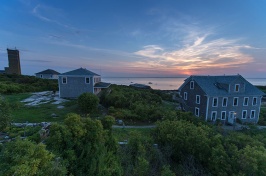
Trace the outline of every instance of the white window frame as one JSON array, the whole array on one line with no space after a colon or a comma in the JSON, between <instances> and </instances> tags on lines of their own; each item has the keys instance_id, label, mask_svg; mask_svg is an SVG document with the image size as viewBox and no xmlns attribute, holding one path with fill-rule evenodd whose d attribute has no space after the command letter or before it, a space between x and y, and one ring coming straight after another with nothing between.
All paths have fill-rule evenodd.
<instances>
[{"instance_id":1,"label":"white window frame","mask_svg":"<svg viewBox=\"0 0 266 176\"><path fill-rule=\"evenodd\" d=\"M188 96L187 92L184 92L184 100L187 100L187 94Z\"/></svg>"},{"instance_id":2,"label":"white window frame","mask_svg":"<svg viewBox=\"0 0 266 176\"><path fill-rule=\"evenodd\" d=\"M221 120L226 120L226 113L226 111L221 111L221 115ZM223 117L222 119L224 113L225 115L224 117L225 117L224 119Z\"/></svg>"},{"instance_id":3,"label":"white window frame","mask_svg":"<svg viewBox=\"0 0 266 176\"><path fill-rule=\"evenodd\" d=\"M222 106L222 107L227 107L228 101L228 97L223 97ZM224 106L224 100L226 100L226 105Z\"/></svg>"},{"instance_id":4,"label":"white window frame","mask_svg":"<svg viewBox=\"0 0 266 176\"><path fill-rule=\"evenodd\" d=\"M196 104L200 104L200 95L196 95ZM198 101L197 102L197 100L198 100Z\"/></svg>"},{"instance_id":5,"label":"white window frame","mask_svg":"<svg viewBox=\"0 0 266 176\"><path fill-rule=\"evenodd\" d=\"M40 78L43 78L43 74L40 74Z\"/></svg>"},{"instance_id":6,"label":"white window frame","mask_svg":"<svg viewBox=\"0 0 266 176\"><path fill-rule=\"evenodd\" d=\"M214 97L213 96L212 107L218 107L218 97ZM214 106L215 98L217 103L216 104L216 106Z\"/></svg>"},{"instance_id":7,"label":"white window frame","mask_svg":"<svg viewBox=\"0 0 266 176\"><path fill-rule=\"evenodd\" d=\"M242 119L247 119L247 110L242 110ZM245 113L245 118L244 115L244 111Z\"/></svg>"},{"instance_id":8,"label":"white window frame","mask_svg":"<svg viewBox=\"0 0 266 176\"><path fill-rule=\"evenodd\" d=\"M249 98L250 97L244 97L243 104L243 106L248 106ZM247 99L247 104L245 104L245 100Z\"/></svg>"},{"instance_id":9,"label":"white window frame","mask_svg":"<svg viewBox=\"0 0 266 176\"><path fill-rule=\"evenodd\" d=\"M91 80L90 77L85 77L85 84L90 84ZM87 79L89 79L89 82L87 82Z\"/></svg>"},{"instance_id":10,"label":"white window frame","mask_svg":"<svg viewBox=\"0 0 266 176\"><path fill-rule=\"evenodd\" d=\"M252 102L252 106L256 106L258 103L258 98L257 97L253 97ZM254 100L256 100L256 103L254 105Z\"/></svg>"},{"instance_id":11,"label":"white window frame","mask_svg":"<svg viewBox=\"0 0 266 176\"><path fill-rule=\"evenodd\" d=\"M211 121L215 121L216 121L217 117L217 111L212 111L211 114ZM213 120L213 114L215 114L215 119Z\"/></svg>"},{"instance_id":12,"label":"white window frame","mask_svg":"<svg viewBox=\"0 0 266 176\"><path fill-rule=\"evenodd\" d=\"M238 106L239 98L240 97L234 97L233 100L233 106L234 106ZM235 98L237 101L236 105L235 104Z\"/></svg>"},{"instance_id":13,"label":"white window frame","mask_svg":"<svg viewBox=\"0 0 266 176\"><path fill-rule=\"evenodd\" d=\"M254 119L256 114L256 110L251 110L250 115L250 119ZM253 114L254 114L253 118L252 115ZM253 112L254 112L255 113L253 113Z\"/></svg>"},{"instance_id":14,"label":"white window frame","mask_svg":"<svg viewBox=\"0 0 266 176\"><path fill-rule=\"evenodd\" d=\"M194 89L194 81L190 81L190 89Z\"/></svg>"},{"instance_id":15,"label":"white window frame","mask_svg":"<svg viewBox=\"0 0 266 176\"><path fill-rule=\"evenodd\" d=\"M240 88L240 84L235 84L235 90L234 88L235 92L239 92ZM238 89L237 90L237 88L238 88Z\"/></svg>"},{"instance_id":16,"label":"white window frame","mask_svg":"<svg viewBox=\"0 0 266 176\"><path fill-rule=\"evenodd\" d=\"M199 117L200 111L200 109L196 107L195 108L195 116ZM197 114L197 112L198 112L198 113Z\"/></svg>"},{"instance_id":17,"label":"white window frame","mask_svg":"<svg viewBox=\"0 0 266 176\"><path fill-rule=\"evenodd\" d=\"M62 77L62 84L67 84L67 77ZM65 78L65 83L64 81Z\"/></svg>"}]
</instances>

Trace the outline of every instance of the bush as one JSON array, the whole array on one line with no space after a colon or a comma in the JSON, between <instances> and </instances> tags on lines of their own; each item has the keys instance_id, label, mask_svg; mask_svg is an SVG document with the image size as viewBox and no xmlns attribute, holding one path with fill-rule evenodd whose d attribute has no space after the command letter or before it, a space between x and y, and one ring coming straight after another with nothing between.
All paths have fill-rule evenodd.
<instances>
[{"instance_id":1,"label":"bush","mask_svg":"<svg viewBox=\"0 0 266 176\"><path fill-rule=\"evenodd\" d=\"M91 113L97 111L97 109L99 102L99 98L95 95L91 93L85 93L81 94L78 98L78 106L82 112L86 114Z\"/></svg>"}]
</instances>

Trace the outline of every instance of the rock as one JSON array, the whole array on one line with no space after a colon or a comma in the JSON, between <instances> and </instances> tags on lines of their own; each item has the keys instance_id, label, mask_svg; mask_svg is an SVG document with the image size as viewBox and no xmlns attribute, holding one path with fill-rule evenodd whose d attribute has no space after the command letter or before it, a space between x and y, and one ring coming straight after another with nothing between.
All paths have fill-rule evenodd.
<instances>
[{"instance_id":1,"label":"rock","mask_svg":"<svg viewBox=\"0 0 266 176\"><path fill-rule=\"evenodd\" d=\"M51 117L59 117L54 113L53 114L52 112Z\"/></svg>"}]
</instances>

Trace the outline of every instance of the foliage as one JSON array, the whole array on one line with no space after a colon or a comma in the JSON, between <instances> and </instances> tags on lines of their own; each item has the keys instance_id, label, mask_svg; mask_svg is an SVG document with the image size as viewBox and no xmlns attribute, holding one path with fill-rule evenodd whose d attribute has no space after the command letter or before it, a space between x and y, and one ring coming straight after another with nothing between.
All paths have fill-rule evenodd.
<instances>
[{"instance_id":1,"label":"foliage","mask_svg":"<svg viewBox=\"0 0 266 176\"><path fill-rule=\"evenodd\" d=\"M265 108L261 108L259 119L258 124L261 125L266 126L266 109Z\"/></svg>"},{"instance_id":2,"label":"foliage","mask_svg":"<svg viewBox=\"0 0 266 176\"><path fill-rule=\"evenodd\" d=\"M11 109L9 103L5 101L0 97L0 131L2 131L7 128L10 124L11 121L10 112Z\"/></svg>"},{"instance_id":3,"label":"foliage","mask_svg":"<svg viewBox=\"0 0 266 176\"><path fill-rule=\"evenodd\" d=\"M221 127L212 127L196 121L191 118L188 121L183 118L190 114L179 112L179 118L168 119L157 123L157 126L154 135L155 139L159 144L165 156L169 155L172 161L171 166L178 169L173 171L182 175L265 175L266 169L266 165L264 161L266 158L265 151L266 141L265 139L266 133L263 129L259 131L255 129L241 132L228 132L223 136L224 132L216 129ZM167 152L166 148L170 149L171 152Z\"/></svg>"},{"instance_id":4,"label":"foliage","mask_svg":"<svg viewBox=\"0 0 266 176\"><path fill-rule=\"evenodd\" d=\"M65 168L58 159L56 160L54 155L45 149L45 146L42 144L36 144L27 140L16 139L16 140L5 144L1 151L0 160L1 160L0 165L0 175L4 175L8 176L15 175L22 176L26 175L30 176L37 175L43 176L50 175L58 176L67 174Z\"/></svg>"},{"instance_id":5,"label":"foliage","mask_svg":"<svg viewBox=\"0 0 266 176\"><path fill-rule=\"evenodd\" d=\"M137 89L130 87L126 86L122 86L112 85L110 89L112 89L102 93L100 100L101 104L105 105L109 109L108 113L116 118L128 120L141 121L156 121L157 119L161 119L165 117L165 115L169 110L169 108L164 107L162 103L162 98L164 94L160 91L150 90Z\"/></svg>"},{"instance_id":6,"label":"foliage","mask_svg":"<svg viewBox=\"0 0 266 176\"><path fill-rule=\"evenodd\" d=\"M14 75L7 75L3 74L5 75L0 75L0 93L5 94L21 93L28 92L48 91L58 90L58 85L57 80L45 79L37 78L34 76Z\"/></svg>"},{"instance_id":7,"label":"foliage","mask_svg":"<svg viewBox=\"0 0 266 176\"><path fill-rule=\"evenodd\" d=\"M265 93L266 93L266 86L256 86L256 87Z\"/></svg>"},{"instance_id":8,"label":"foliage","mask_svg":"<svg viewBox=\"0 0 266 176\"><path fill-rule=\"evenodd\" d=\"M97 109L99 102L99 98L95 95L91 93L85 93L81 94L78 98L78 106L81 110L83 113L87 114L93 112L95 112Z\"/></svg>"},{"instance_id":9,"label":"foliage","mask_svg":"<svg viewBox=\"0 0 266 176\"><path fill-rule=\"evenodd\" d=\"M167 166L163 166L161 174L161 176L175 176L174 172L172 171L171 170L169 165Z\"/></svg>"},{"instance_id":10,"label":"foliage","mask_svg":"<svg viewBox=\"0 0 266 176\"><path fill-rule=\"evenodd\" d=\"M63 124L53 124L50 129L50 136L47 140L47 144L48 148L61 156L67 163L67 168L69 173L75 175L121 175L122 171L119 163L115 154L116 150L116 144L111 135L111 133L106 133L100 121L98 120L93 120L89 117L83 118L76 114L69 114L65 120Z\"/></svg>"},{"instance_id":11,"label":"foliage","mask_svg":"<svg viewBox=\"0 0 266 176\"><path fill-rule=\"evenodd\" d=\"M115 123L115 121L114 117L110 116L105 116L102 120L101 118L101 122L103 126L103 128L111 131L112 129L112 125L116 124Z\"/></svg>"}]
</instances>

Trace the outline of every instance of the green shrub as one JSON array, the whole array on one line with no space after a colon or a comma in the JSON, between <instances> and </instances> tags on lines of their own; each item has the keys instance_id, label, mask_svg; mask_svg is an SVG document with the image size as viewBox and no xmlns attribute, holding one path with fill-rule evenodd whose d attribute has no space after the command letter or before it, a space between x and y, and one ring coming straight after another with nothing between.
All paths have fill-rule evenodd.
<instances>
[{"instance_id":1,"label":"green shrub","mask_svg":"<svg viewBox=\"0 0 266 176\"><path fill-rule=\"evenodd\" d=\"M78 98L78 105L81 111L86 114L91 113L97 111L97 109L99 102L99 98L95 95L91 93L85 93L81 94Z\"/></svg>"}]
</instances>

